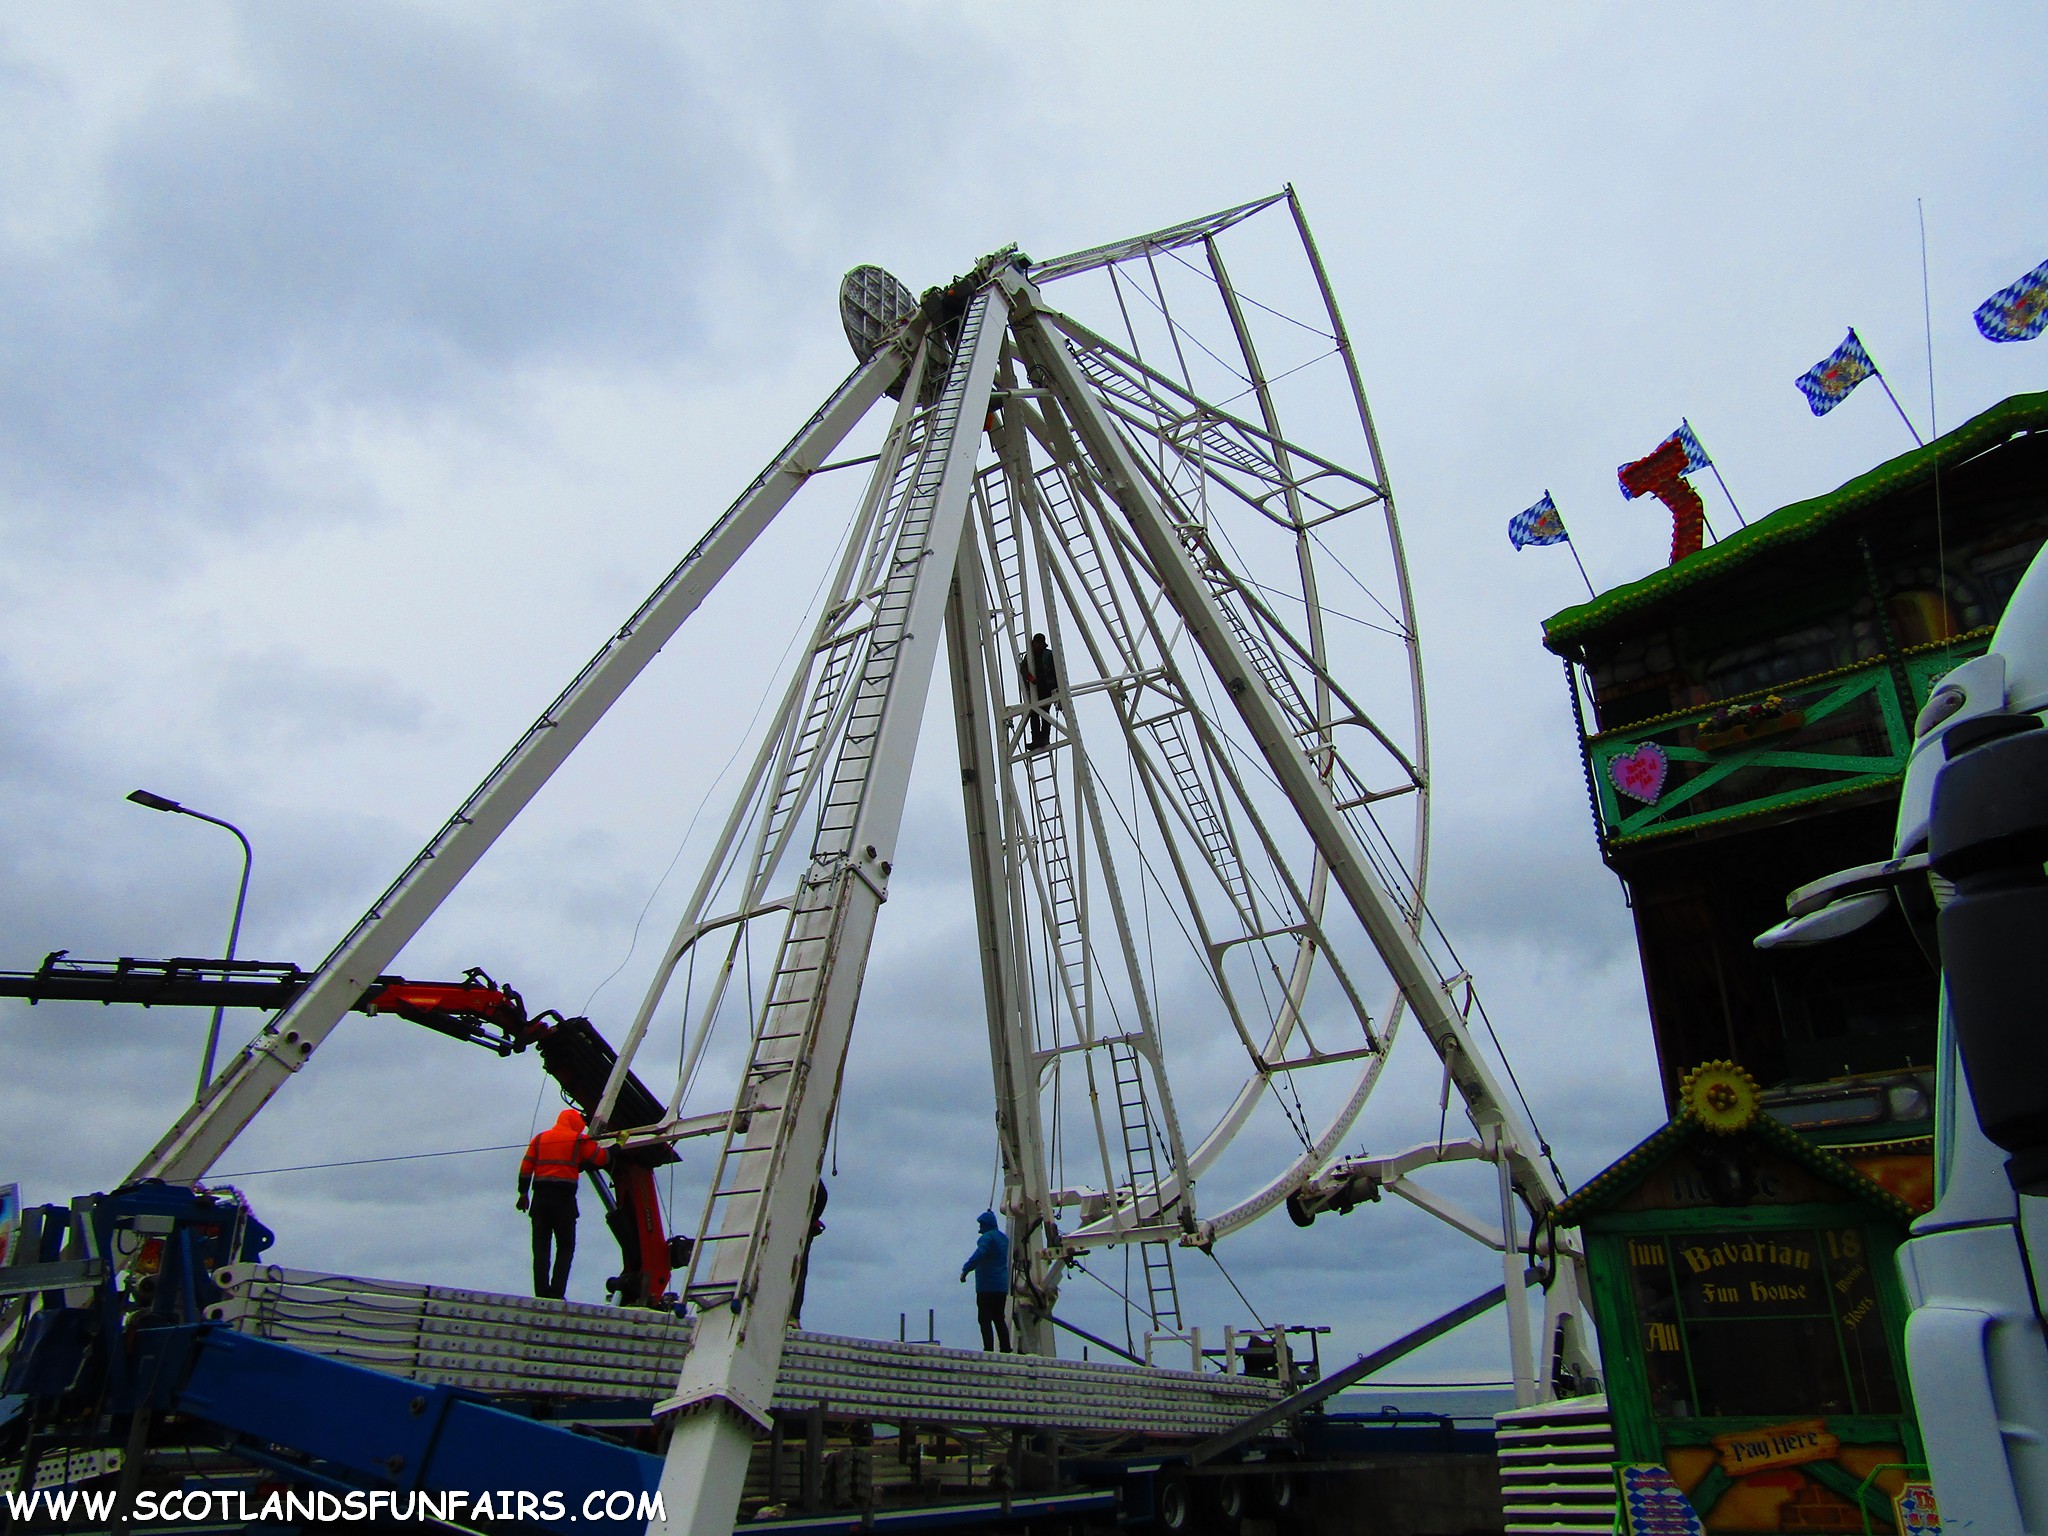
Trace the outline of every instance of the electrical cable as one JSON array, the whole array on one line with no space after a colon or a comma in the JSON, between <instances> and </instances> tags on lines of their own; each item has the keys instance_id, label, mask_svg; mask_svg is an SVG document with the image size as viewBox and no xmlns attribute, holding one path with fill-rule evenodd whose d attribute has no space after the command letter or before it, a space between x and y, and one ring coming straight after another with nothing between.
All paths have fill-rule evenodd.
<instances>
[{"instance_id":1,"label":"electrical cable","mask_svg":"<svg viewBox=\"0 0 2048 1536\"><path fill-rule=\"evenodd\" d=\"M208 1175L208 1184L275 1174L480 1154L524 1149L527 1143L515 1143L474 1148L347 1159L302 1165L295 1165Z\"/></svg>"}]
</instances>

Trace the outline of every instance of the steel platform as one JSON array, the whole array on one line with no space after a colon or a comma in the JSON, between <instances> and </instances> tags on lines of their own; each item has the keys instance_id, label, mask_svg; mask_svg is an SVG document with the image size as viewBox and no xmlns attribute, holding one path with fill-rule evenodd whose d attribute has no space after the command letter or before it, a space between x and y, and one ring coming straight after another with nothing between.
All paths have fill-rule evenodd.
<instances>
[{"instance_id":1,"label":"steel platform","mask_svg":"<svg viewBox=\"0 0 2048 1536\"><path fill-rule=\"evenodd\" d=\"M242 1332L415 1380L497 1394L576 1399L660 1398L673 1390L692 1335L691 1322L658 1312L261 1266L234 1266L215 1273L225 1297L207 1315ZM1282 1389L1271 1379L956 1349L932 1344L858 1339L791 1330L772 1406L796 1412L822 1404L829 1417L881 1422L1144 1432L1155 1435L1202 1436L1221 1432L1281 1400Z\"/></svg>"}]
</instances>

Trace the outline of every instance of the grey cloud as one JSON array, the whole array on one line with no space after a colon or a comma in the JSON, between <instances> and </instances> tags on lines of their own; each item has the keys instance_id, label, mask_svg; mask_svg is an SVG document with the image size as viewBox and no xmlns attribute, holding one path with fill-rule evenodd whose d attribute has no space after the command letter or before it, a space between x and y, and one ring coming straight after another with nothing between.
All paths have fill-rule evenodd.
<instances>
[{"instance_id":1,"label":"grey cloud","mask_svg":"<svg viewBox=\"0 0 2048 1536\"><path fill-rule=\"evenodd\" d=\"M655 11L549 12L512 26L501 15L388 3L363 8L231 7L238 80L231 86L171 93L125 122L91 168L98 216L78 231L30 230L0 257L7 362L0 364L0 435L14 516L252 519L275 493L274 448L356 408L417 412L486 391L519 367L601 358L610 366L663 363L700 345L737 287L785 291L815 203L848 206L908 192L926 129L900 92L855 86L844 69L809 70L811 90L763 90L781 29L761 19L735 39L752 77L732 78L717 41ZM825 22L840 63L871 84L941 49L952 27L921 36ZM39 61L14 58L15 110L63 109L64 87Z\"/></svg>"},{"instance_id":2,"label":"grey cloud","mask_svg":"<svg viewBox=\"0 0 2048 1536\"><path fill-rule=\"evenodd\" d=\"M223 657L214 689L214 713L224 738L240 747L261 746L281 738L316 747L359 734L402 737L419 729L430 718L427 702L389 674L322 664L280 646L262 652Z\"/></svg>"}]
</instances>

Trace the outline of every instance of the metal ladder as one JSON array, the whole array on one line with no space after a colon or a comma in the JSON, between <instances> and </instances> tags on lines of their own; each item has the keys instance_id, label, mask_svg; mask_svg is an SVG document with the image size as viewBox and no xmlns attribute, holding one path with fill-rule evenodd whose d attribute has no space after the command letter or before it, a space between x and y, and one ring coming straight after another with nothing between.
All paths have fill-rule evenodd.
<instances>
[{"instance_id":1,"label":"metal ladder","mask_svg":"<svg viewBox=\"0 0 2048 1536\"><path fill-rule=\"evenodd\" d=\"M1156 1224L1165 1215L1160 1200L1155 1138L1144 1087L1141 1056L1128 1039L1119 1038L1108 1045L1132 1192L1131 1215L1138 1225ZM1183 1329L1172 1256L1172 1244L1163 1240L1146 1240L1139 1245L1153 1329L1178 1335ZM1153 1197L1149 1212L1145 1206L1142 1192L1149 1188Z\"/></svg>"},{"instance_id":2,"label":"metal ladder","mask_svg":"<svg viewBox=\"0 0 2048 1536\"><path fill-rule=\"evenodd\" d=\"M1032 801L1033 827L1052 928L1052 952L1073 1010L1077 1034L1092 1034L1093 1022L1091 962L1079 889L1074 876L1071 849L1058 789L1056 760L1050 745L1043 751L1027 754L1025 760Z\"/></svg>"},{"instance_id":3,"label":"metal ladder","mask_svg":"<svg viewBox=\"0 0 2048 1536\"><path fill-rule=\"evenodd\" d=\"M1002 465L995 464L980 472L977 488L985 521L989 558L1006 617L1013 616L1021 627L1024 614L1023 550L1010 498L1008 480ZM1004 626L1005 642L1015 647L1028 641L1028 635Z\"/></svg>"},{"instance_id":4,"label":"metal ladder","mask_svg":"<svg viewBox=\"0 0 2048 1536\"><path fill-rule=\"evenodd\" d=\"M1185 734L1180 713L1149 722L1148 732L1158 747L1164 763L1198 833L1208 860L1247 931L1258 927L1257 909L1249 880L1238 857L1234 840L1209 792L1207 783L1196 767L1194 751Z\"/></svg>"},{"instance_id":5,"label":"metal ladder","mask_svg":"<svg viewBox=\"0 0 2048 1536\"><path fill-rule=\"evenodd\" d=\"M1073 494L1067 476L1059 466L1049 466L1036 477L1042 501L1070 563L1115 644L1118 662L1136 670L1139 657L1085 516L1083 505Z\"/></svg>"},{"instance_id":6,"label":"metal ladder","mask_svg":"<svg viewBox=\"0 0 2048 1536\"><path fill-rule=\"evenodd\" d=\"M722 1140L683 1295L699 1305L740 1304L752 1293L754 1266L763 1231L761 1200L782 1170L790 1124L790 1090L811 1054L823 991L833 961L847 886L857 876L849 854L917 583L928 564L926 542L948 456L959 425L969 370L955 365L928 414L928 425L910 470L898 473L878 528L892 531L882 578L830 782L823 797L809 868L801 878L750 1046L732 1121ZM970 356L988 305L983 300L968 309L956 358Z\"/></svg>"},{"instance_id":7,"label":"metal ladder","mask_svg":"<svg viewBox=\"0 0 2048 1536\"><path fill-rule=\"evenodd\" d=\"M1057 779L1057 761L1052 747L1025 755L1035 837L1053 931L1052 951L1081 1035L1093 1033L1091 955ZM1161 1217L1156 1142L1137 1051L1126 1036L1107 1041L1134 1222L1143 1226ZM1078 575L1116 641L1122 662L1129 666L1136 655L1078 503L1069 494L1063 477L1053 473L1039 477L1043 503ZM1022 614L1022 542L1006 486L988 496L993 563L1011 612ZM1169 1242L1152 1240L1140 1244L1154 1329L1180 1332L1181 1321ZM1149 1215L1142 1212L1142 1194L1149 1189L1153 1200Z\"/></svg>"},{"instance_id":8,"label":"metal ladder","mask_svg":"<svg viewBox=\"0 0 2048 1536\"><path fill-rule=\"evenodd\" d=\"M1185 457L1220 459L1247 476L1279 486L1284 478L1267 452L1223 420L1206 410L1180 411L1097 352L1077 347L1072 354L1082 374L1111 404L1114 414L1134 413L1150 417L1157 426L1169 429L1177 450Z\"/></svg>"},{"instance_id":9,"label":"metal ladder","mask_svg":"<svg viewBox=\"0 0 2048 1536\"><path fill-rule=\"evenodd\" d=\"M828 739L844 685L865 634L863 629L839 635L820 648L822 659L803 718L797 725L779 783L763 821L751 888L758 889L780 857L786 828L807 794L813 768Z\"/></svg>"},{"instance_id":10,"label":"metal ladder","mask_svg":"<svg viewBox=\"0 0 2048 1536\"><path fill-rule=\"evenodd\" d=\"M1298 739L1306 747L1309 738L1320 738L1322 729L1294 677L1270 647L1262 630L1249 623L1240 610L1240 597L1230 581L1217 570L1205 541L1196 551L1203 575L1217 607L1237 644L1274 700L1288 716Z\"/></svg>"},{"instance_id":11,"label":"metal ladder","mask_svg":"<svg viewBox=\"0 0 2048 1536\"><path fill-rule=\"evenodd\" d=\"M1181 715L1187 706L1178 712L1148 721L1144 727L1154 741L1216 875L1247 931L1258 926L1257 911L1247 876L1238 857L1230 829L1195 762L1195 752L1186 737ZM1141 663L1100 558L1096 539L1064 473L1051 466L1037 477L1043 499L1070 563L1117 644L1123 664L1136 669Z\"/></svg>"}]
</instances>

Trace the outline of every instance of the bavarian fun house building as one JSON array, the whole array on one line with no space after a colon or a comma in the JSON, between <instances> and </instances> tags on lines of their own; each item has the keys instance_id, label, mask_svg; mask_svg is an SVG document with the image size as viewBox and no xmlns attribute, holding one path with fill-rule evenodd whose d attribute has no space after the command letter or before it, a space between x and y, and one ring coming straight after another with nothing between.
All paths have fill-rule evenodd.
<instances>
[{"instance_id":1,"label":"bavarian fun house building","mask_svg":"<svg viewBox=\"0 0 2048 1536\"><path fill-rule=\"evenodd\" d=\"M1898 795L1918 715L1937 679L1984 650L2018 580L2048 535L2048 393L2012 397L1920 449L1883 463L1823 496L1786 507L1661 570L1550 617L1543 640L1566 670L1598 847L1630 901L1670 1124L1570 1198L1562 1216L1586 1231L1617 1457L1645 1477L1654 1466L1708 1531L1894 1531L1890 1493L1920 1453L1900 1347L1904 1319L1891 1251L1933 1199L1937 972L1896 909L1832 945L1760 951L1754 938L1784 918L1788 893L1826 874L1891 856Z\"/></svg>"},{"instance_id":2,"label":"bavarian fun house building","mask_svg":"<svg viewBox=\"0 0 2048 1536\"><path fill-rule=\"evenodd\" d=\"M1679 1113L1670 1123L1578 1191L1558 1212L1559 1224L1584 1228L1617 1460L1672 1496L1683 1496L1705 1530L1752 1532L1892 1530L1892 1501L1922 1457L1900 1352L1905 1310L1892 1257L1914 1213L1904 1200L1763 1112L1754 1080L1730 1063L1711 1063L1686 1079Z\"/></svg>"}]
</instances>

